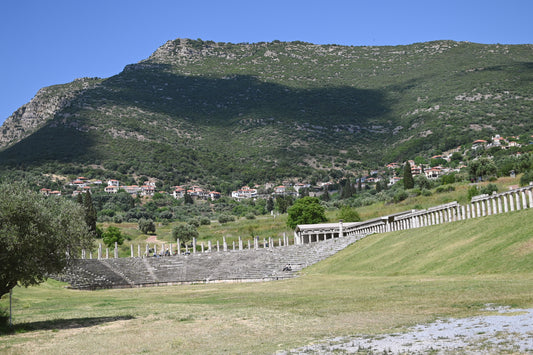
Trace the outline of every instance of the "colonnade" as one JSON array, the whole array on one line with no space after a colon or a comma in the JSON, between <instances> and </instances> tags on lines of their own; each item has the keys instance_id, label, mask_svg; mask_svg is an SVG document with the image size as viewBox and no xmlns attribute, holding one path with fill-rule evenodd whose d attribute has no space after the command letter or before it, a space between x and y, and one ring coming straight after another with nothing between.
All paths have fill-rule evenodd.
<instances>
[{"instance_id":1,"label":"colonnade","mask_svg":"<svg viewBox=\"0 0 533 355\"><path fill-rule=\"evenodd\" d=\"M413 210L362 222L348 223L334 223L315 225L306 225L298 226L295 231L295 244L309 243L325 239L353 235L364 235L424 227L429 226L510 212L529 208L533 208L533 184L525 187L490 195L483 195L475 196L468 205L460 205L456 201L422 210Z\"/></svg>"},{"instance_id":2,"label":"colonnade","mask_svg":"<svg viewBox=\"0 0 533 355\"><path fill-rule=\"evenodd\" d=\"M217 239L216 244L209 240L206 245L204 242L197 243L197 238L193 238L191 243L181 247L180 239L176 239L176 244L171 243L167 244L165 243L159 244L155 243L151 245L147 243L143 249L140 244L135 248L133 244L130 247L130 257L156 257L173 256L217 252L239 251L264 248L284 247L290 244L289 237L283 232L283 238L273 239L275 238L264 238L261 242L257 236L251 240L244 241L240 236L237 241L233 240L230 245L224 236L221 244ZM81 259L93 259L94 256L98 259L110 259L112 251L112 258L119 258L119 246L115 241L114 249L103 248L102 243L99 244L96 255L93 256L92 251L82 250Z\"/></svg>"}]
</instances>

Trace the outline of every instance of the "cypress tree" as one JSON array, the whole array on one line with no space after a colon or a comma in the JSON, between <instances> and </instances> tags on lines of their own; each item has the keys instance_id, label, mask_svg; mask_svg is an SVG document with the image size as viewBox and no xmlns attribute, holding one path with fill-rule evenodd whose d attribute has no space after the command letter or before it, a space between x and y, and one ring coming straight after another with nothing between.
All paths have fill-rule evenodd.
<instances>
[{"instance_id":1,"label":"cypress tree","mask_svg":"<svg viewBox=\"0 0 533 355\"><path fill-rule=\"evenodd\" d=\"M85 198L83 199L83 203L85 210L86 216L85 214L85 219L90 231L93 235L96 235L96 228L97 214L93 204L91 193L88 190L85 194Z\"/></svg>"},{"instance_id":2,"label":"cypress tree","mask_svg":"<svg viewBox=\"0 0 533 355\"><path fill-rule=\"evenodd\" d=\"M411 170L411 166L409 162L406 162L404 168L403 180L404 188L406 189L410 189L414 188L414 181Z\"/></svg>"}]
</instances>

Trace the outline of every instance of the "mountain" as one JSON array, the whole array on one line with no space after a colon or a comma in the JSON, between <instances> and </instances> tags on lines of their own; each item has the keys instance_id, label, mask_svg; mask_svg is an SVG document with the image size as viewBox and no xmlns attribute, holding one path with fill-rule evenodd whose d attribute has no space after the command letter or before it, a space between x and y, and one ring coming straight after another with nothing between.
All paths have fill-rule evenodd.
<instances>
[{"instance_id":1,"label":"mountain","mask_svg":"<svg viewBox=\"0 0 533 355\"><path fill-rule=\"evenodd\" d=\"M177 39L166 43L145 60L126 66L122 72L109 78L82 78L69 83L41 89L34 98L6 120L0 130L0 166L4 169L38 169L43 172L99 170L110 174L144 175L177 184L191 181L240 183L258 182L290 177L306 179L323 176L333 169L355 171L362 168L374 167L386 161L402 160L471 143L475 139L531 133L533 125L533 45L487 45L464 42L440 41L400 46L359 47L295 42L247 43L237 44L185 39Z\"/></svg>"}]
</instances>

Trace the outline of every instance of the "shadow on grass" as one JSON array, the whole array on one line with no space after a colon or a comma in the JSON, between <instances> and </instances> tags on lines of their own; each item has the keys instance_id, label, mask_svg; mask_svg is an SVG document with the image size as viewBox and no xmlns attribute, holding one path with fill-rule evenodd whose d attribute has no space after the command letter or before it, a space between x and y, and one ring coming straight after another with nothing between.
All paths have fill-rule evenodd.
<instances>
[{"instance_id":1,"label":"shadow on grass","mask_svg":"<svg viewBox=\"0 0 533 355\"><path fill-rule=\"evenodd\" d=\"M75 319L59 319L43 321L31 322L16 324L11 328L4 324L0 325L0 336L9 334L20 333L43 330L58 330L82 328L89 327L105 323L123 320L130 320L135 318L129 314L124 316L100 317L74 318Z\"/></svg>"}]
</instances>

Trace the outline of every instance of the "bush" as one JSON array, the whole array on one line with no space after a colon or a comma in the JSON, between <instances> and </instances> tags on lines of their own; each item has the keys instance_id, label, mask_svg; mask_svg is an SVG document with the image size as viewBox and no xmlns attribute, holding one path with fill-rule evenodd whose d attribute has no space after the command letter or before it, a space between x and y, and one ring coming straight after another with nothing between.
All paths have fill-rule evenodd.
<instances>
[{"instance_id":1,"label":"bush","mask_svg":"<svg viewBox=\"0 0 533 355\"><path fill-rule=\"evenodd\" d=\"M199 222L200 220L200 225L210 225L211 223L210 219L207 217L200 217Z\"/></svg>"},{"instance_id":2,"label":"bush","mask_svg":"<svg viewBox=\"0 0 533 355\"><path fill-rule=\"evenodd\" d=\"M494 192L498 192L498 188L497 185L493 184L489 184L487 185L480 190L481 194L486 194L490 195Z\"/></svg>"},{"instance_id":3,"label":"bush","mask_svg":"<svg viewBox=\"0 0 533 355\"><path fill-rule=\"evenodd\" d=\"M361 217L355 209L348 206L343 206L339 211L338 215L338 219L343 221L344 222L357 222L361 221Z\"/></svg>"},{"instance_id":4,"label":"bush","mask_svg":"<svg viewBox=\"0 0 533 355\"><path fill-rule=\"evenodd\" d=\"M253 213L249 213L247 214L246 215L246 219L252 220L256 218L256 217Z\"/></svg>"},{"instance_id":5,"label":"bush","mask_svg":"<svg viewBox=\"0 0 533 355\"><path fill-rule=\"evenodd\" d=\"M198 237L199 234L196 227L193 225L186 223L188 224L181 224L177 226L174 227L172 231L172 237L175 241L178 237L180 239L180 243L184 245L186 244L194 238Z\"/></svg>"},{"instance_id":6,"label":"bush","mask_svg":"<svg viewBox=\"0 0 533 355\"><path fill-rule=\"evenodd\" d=\"M224 224L226 223L235 221L235 217L231 215L223 214L219 216L218 221L219 223Z\"/></svg>"},{"instance_id":7,"label":"bush","mask_svg":"<svg viewBox=\"0 0 533 355\"><path fill-rule=\"evenodd\" d=\"M401 190L394 195L393 200L396 203L400 202L408 198L409 197L408 193L404 190Z\"/></svg>"},{"instance_id":8,"label":"bush","mask_svg":"<svg viewBox=\"0 0 533 355\"><path fill-rule=\"evenodd\" d=\"M455 187L454 186L446 185L445 186L441 186L437 187L436 191L437 193L441 193L455 191Z\"/></svg>"},{"instance_id":9,"label":"bush","mask_svg":"<svg viewBox=\"0 0 533 355\"><path fill-rule=\"evenodd\" d=\"M145 234L155 234L156 230L156 229L155 225L153 221L154 220L141 218L138 222L138 226L139 230Z\"/></svg>"},{"instance_id":10,"label":"bush","mask_svg":"<svg viewBox=\"0 0 533 355\"><path fill-rule=\"evenodd\" d=\"M526 172L521 176L520 181L520 186L525 186L529 185L529 183L533 181L533 170L529 170L531 171Z\"/></svg>"}]
</instances>

